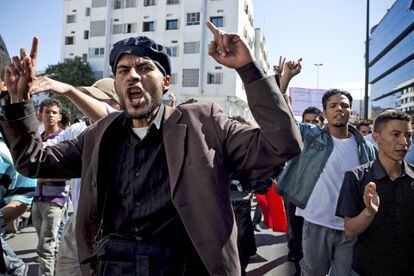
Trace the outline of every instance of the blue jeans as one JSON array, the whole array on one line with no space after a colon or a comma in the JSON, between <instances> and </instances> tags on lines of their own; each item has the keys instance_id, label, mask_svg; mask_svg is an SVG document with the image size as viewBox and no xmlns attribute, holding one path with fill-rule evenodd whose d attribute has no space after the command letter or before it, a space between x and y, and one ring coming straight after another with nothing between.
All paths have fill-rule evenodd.
<instances>
[{"instance_id":1,"label":"blue jeans","mask_svg":"<svg viewBox=\"0 0 414 276\"><path fill-rule=\"evenodd\" d=\"M23 261L19 258L17 256L9 246L4 240L3 237L0 237L1 243L1 245L3 249L3 255L5 263L7 270L7 275L16 275L22 276L20 275L25 275L26 266Z\"/></svg>"}]
</instances>

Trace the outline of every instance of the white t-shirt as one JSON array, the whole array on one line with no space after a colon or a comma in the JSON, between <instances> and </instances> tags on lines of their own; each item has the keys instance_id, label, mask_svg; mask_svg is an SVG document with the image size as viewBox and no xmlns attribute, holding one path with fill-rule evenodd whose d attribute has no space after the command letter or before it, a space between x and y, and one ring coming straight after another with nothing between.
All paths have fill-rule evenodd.
<instances>
[{"instance_id":1,"label":"white t-shirt","mask_svg":"<svg viewBox=\"0 0 414 276\"><path fill-rule=\"evenodd\" d=\"M334 145L333 149L309 199L308 203L305 209L296 208L296 215L304 217L305 220L315 224L338 230L344 230L344 223L342 218L335 216L338 198L345 172L350 170L359 165L359 160L357 143L354 137L352 135L350 138L344 139L339 139L332 137Z\"/></svg>"},{"instance_id":2,"label":"white t-shirt","mask_svg":"<svg viewBox=\"0 0 414 276\"><path fill-rule=\"evenodd\" d=\"M149 127L143 127L139 128L132 128L133 132L142 140L146 135Z\"/></svg>"}]
</instances>

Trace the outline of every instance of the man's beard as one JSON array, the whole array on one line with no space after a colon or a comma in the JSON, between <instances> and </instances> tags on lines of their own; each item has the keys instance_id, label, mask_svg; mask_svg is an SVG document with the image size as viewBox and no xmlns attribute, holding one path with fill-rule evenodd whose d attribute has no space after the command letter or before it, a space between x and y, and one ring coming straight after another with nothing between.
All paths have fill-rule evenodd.
<instances>
[{"instance_id":1,"label":"man's beard","mask_svg":"<svg viewBox=\"0 0 414 276\"><path fill-rule=\"evenodd\" d=\"M128 108L125 108L125 110L126 115L132 119L147 119L151 117L152 113L160 107L162 103L162 99L158 99L151 97L150 99L150 103L147 105L145 107L143 112L139 114L130 114L132 113L128 112ZM123 98L121 101L121 104L125 107L126 107L124 100Z\"/></svg>"},{"instance_id":2,"label":"man's beard","mask_svg":"<svg viewBox=\"0 0 414 276\"><path fill-rule=\"evenodd\" d=\"M151 98L151 101L149 105L145 107L144 112L143 114L133 117L133 119L146 119L150 117L154 111L158 109L161 106L162 102L163 101L153 98Z\"/></svg>"},{"instance_id":3,"label":"man's beard","mask_svg":"<svg viewBox=\"0 0 414 276\"><path fill-rule=\"evenodd\" d=\"M331 125L334 127L341 128L347 126L348 123L336 123Z\"/></svg>"}]
</instances>

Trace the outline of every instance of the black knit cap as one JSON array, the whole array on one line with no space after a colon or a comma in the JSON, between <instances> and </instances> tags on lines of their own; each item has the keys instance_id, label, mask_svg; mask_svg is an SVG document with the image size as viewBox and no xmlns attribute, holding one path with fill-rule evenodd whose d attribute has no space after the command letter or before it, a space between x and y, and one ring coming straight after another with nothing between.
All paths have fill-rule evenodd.
<instances>
[{"instance_id":1,"label":"black knit cap","mask_svg":"<svg viewBox=\"0 0 414 276\"><path fill-rule=\"evenodd\" d=\"M167 53L166 48L149 38L145 36L139 36L137 37L133 37L127 38L118 42L114 44L110 54L110 65L112 69L113 74L115 75L117 63L123 54L130 54L142 57L150 58L164 75L171 75L171 68L170 59Z\"/></svg>"}]
</instances>

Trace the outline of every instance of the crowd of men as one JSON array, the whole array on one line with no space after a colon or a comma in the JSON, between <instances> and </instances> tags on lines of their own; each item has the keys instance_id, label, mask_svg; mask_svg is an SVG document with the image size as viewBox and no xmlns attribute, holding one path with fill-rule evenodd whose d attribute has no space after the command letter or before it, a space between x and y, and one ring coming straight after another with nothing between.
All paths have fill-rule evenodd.
<instances>
[{"instance_id":1,"label":"crowd of men","mask_svg":"<svg viewBox=\"0 0 414 276\"><path fill-rule=\"evenodd\" d=\"M165 47L144 36L126 38L114 44L108 59L115 79L103 79L88 87L76 87L45 77L35 77L38 39L34 38L30 54L24 49L4 68L0 122L2 138L0 142L2 207L0 211L0 223L4 224L17 218L31 205L32 219L38 238L39 275L245 275L249 260L256 252L254 231L259 231L260 209L251 220L251 201L254 193L265 194L277 178L277 192L284 197L288 220L288 259L296 264L296 275L414 275L414 181L414 166L404 160L411 145L411 116L398 110L387 110L380 114L373 123L364 121L354 127L349 123L353 98L349 92L337 89L328 90L322 97L323 111L311 106L303 112L302 122L294 121L286 91L291 79L300 73L302 60L286 62L281 58L272 75L267 77L256 62L248 46L239 35L224 32L207 22L213 38L209 46L209 54L219 64L236 70L244 84L249 107L256 122L247 122L241 118L229 118L216 103L186 103L175 106L175 97L170 93L171 104L163 104L163 95L170 92L171 64ZM66 96L91 120L68 125L63 118L64 113L60 101L48 99L35 108L31 95L45 91ZM2 239L3 258L0 262L0 273L12 275L25 275L27 268ZM74 213L68 218L69 193Z\"/></svg>"}]
</instances>

